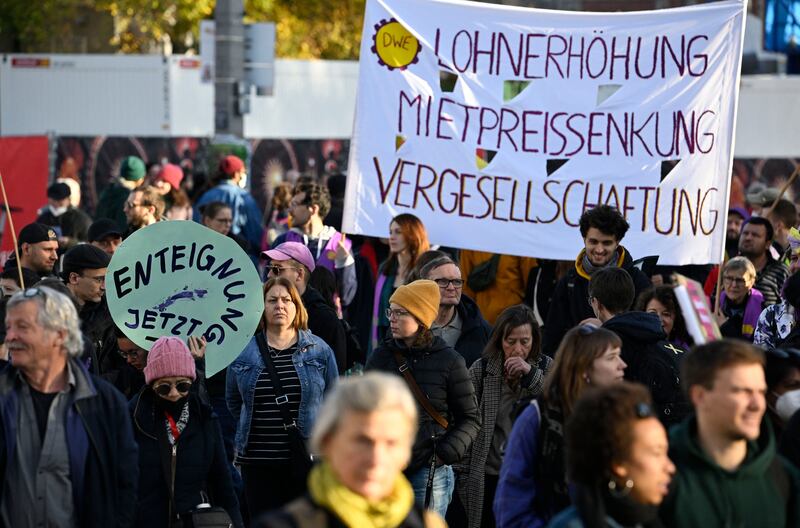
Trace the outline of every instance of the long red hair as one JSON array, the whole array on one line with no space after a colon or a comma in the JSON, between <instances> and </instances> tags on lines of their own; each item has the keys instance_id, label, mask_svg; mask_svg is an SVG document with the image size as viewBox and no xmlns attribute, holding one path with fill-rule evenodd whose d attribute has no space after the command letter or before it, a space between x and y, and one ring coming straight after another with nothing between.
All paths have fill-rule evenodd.
<instances>
[{"instance_id":1,"label":"long red hair","mask_svg":"<svg viewBox=\"0 0 800 528\"><path fill-rule=\"evenodd\" d=\"M413 269L419 256L430 249L430 245L428 239L425 227L421 220L413 214L406 213L395 216L390 223L396 223L399 227L408 248L411 257L408 270ZM391 254L384 268L384 275L397 268L397 258L396 254Z\"/></svg>"}]
</instances>

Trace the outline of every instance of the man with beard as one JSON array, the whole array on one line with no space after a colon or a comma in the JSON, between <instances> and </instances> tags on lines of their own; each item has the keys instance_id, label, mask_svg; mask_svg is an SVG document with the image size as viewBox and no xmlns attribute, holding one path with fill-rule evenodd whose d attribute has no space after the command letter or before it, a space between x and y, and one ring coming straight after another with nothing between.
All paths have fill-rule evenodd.
<instances>
[{"instance_id":1,"label":"man with beard","mask_svg":"<svg viewBox=\"0 0 800 528\"><path fill-rule=\"evenodd\" d=\"M774 235L773 227L766 218L758 217L752 217L744 223L739 242L739 253L750 260L756 268L757 275L754 287L764 295L764 308L780 302L781 289L788 275L788 267L771 255L770 249Z\"/></svg>"},{"instance_id":2,"label":"man with beard","mask_svg":"<svg viewBox=\"0 0 800 528\"><path fill-rule=\"evenodd\" d=\"M43 278L52 275L57 260L58 240L56 232L49 226L39 223L27 224L20 232L18 239L20 259L20 266L24 269L31 270Z\"/></svg>"},{"instance_id":3,"label":"man with beard","mask_svg":"<svg viewBox=\"0 0 800 528\"><path fill-rule=\"evenodd\" d=\"M157 222L161 220L164 212L164 200L154 187L146 186L132 191L124 205L124 212L127 220L128 228L126 237L130 235L137 230Z\"/></svg>"},{"instance_id":4,"label":"man with beard","mask_svg":"<svg viewBox=\"0 0 800 528\"><path fill-rule=\"evenodd\" d=\"M698 346L689 353L682 364L684 385L696 413L670 431L669 454L677 469L670 493L662 504L659 517L665 526L679 526L683 528L703 528L713 526L750 526L762 528L797 526L800 521L800 476L795 468L776 454L775 442L768 421L762 419L766 409L766 387L763 352L751 344L736 340L721 340Z\"/></svg>"},{"instance_id":5,"label":"man with beard","mask_svg":"<svg viewBox=\"0 0 800 528\"><path fill-rule=\"evenodd\" d=\"M733 258L739 254L738 248L740 235L743 224L750 218L750 214L743 207L733 207L729 209L727 220L726 239L726 253L729 258Z\"/></svg>"},{"instance_id":6,"label":"man with beard","mask_svg":"<svg viewBox=\"0 0 800 528\"><path fill-rule=\"evenodd\" d=\"M595 272L606 267L618 267L624 269L632 278L637 296L650 285L650 281L644 273L633 265L633 259L624 247L620 244L629 227L628 223L617 210L607 205L600 205L583 213L579 222L581 235L585 246L576 259L574 266L557 284L547 316L543 338L543 352L553 358L563 337L569 329L585 319L595 317L588 298L589 284Z\"/></svg>"}]
</instances>

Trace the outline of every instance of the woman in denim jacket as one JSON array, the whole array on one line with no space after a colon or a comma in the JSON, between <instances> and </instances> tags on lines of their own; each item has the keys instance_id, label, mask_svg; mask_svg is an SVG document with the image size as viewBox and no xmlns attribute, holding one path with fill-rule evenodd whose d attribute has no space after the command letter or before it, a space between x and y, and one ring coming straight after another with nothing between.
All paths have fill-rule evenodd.
<instances>
[{"instance_id":1,"label":"woman in denim jacket","mask_svg":"<svg viewBox=\"0 0 800 528\"><path fill-rule=\"evenodd\" d=\"M227 370L227 403L237 423L236 444L236 463L240 465L244 484L244 491L251 517L256 517L260 512L280 507L306 492L305 476L294 470L291 463L292 447L289 431L285 427L280 405L288 410L302 438L308 439L324 395L337 380L338 371L332 350L321 339L307 331L307 313L293 284L285 278L277 277L269 280L264 286L265 313L258 331L264 333L267 354L277 373L284 395L279 397L263 358L257 338L253 338L244 350Z\"/></svg>"}]
</instances>

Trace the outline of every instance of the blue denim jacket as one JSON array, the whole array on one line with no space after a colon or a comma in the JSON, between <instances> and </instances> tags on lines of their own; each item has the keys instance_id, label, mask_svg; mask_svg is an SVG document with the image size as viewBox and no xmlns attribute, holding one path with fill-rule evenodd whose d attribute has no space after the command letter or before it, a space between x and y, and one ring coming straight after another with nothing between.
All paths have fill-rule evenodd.
<instances>
[{"instance_id":1,"label":"blue denim jacket","mask_svg":"<svg viewBox=\"0 0 800 528\"><path fill-rule=\"evenodd\" d=\"M324 395L334 384L338 378L338 369L332 350L325 342L310 332L301 330L298 336L297 349L291 357L301 384L301 400L297 423L300 434L304 439L309 437ZM228 407L237 423L235 446L237 453L242 453L248 440L253 412L254 393L257 380L265 366L254 336L240 355L227 369L227 379L226 396Z\"/></svg>"}]
</instances>

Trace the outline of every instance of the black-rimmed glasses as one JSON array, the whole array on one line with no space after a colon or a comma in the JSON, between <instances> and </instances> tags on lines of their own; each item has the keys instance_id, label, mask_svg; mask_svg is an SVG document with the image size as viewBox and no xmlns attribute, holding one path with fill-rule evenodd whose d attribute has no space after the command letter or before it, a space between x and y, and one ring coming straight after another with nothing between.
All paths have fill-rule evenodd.
<instances>
[{"instance_id":1,"label":"black-rimmed glasses","mask_svg":"<svg viewBox=\"0 0 800 528\"><path fill-rule=\"evenodd\" d=\"M441 278L437 279L434 279L434 282L441 288L445 289L451 285L455 288L459 289L463 287L464 281L463 279L452 279Z\"/></svg>"}]
</instances>

